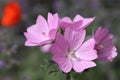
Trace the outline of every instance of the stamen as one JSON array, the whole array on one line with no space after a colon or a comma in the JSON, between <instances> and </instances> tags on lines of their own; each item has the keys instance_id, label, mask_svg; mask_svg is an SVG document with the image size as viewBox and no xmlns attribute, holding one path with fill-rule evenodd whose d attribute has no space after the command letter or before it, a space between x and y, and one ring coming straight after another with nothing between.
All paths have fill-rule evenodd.
<instances>
[{"instance_id":1,"label":"stamen","mask_svg":"<svg viewBox=\"0 0 120 80\"><path fill-rule=\"evenodd\" d=\"M103 45L99 44L100 45L96 45L95 48L97 50L103 49L105 47Z\"/></svg>"},{"instance_id":2,"label":"stamen","mask_svg":"<svg viewBox=\"0 0 120 80\"><path fill-rule=\"evenodd\" d=\"M75 55L75 52L70 52L70 54L69 52L67 56L68 58L68 59L72 60L76 60L77 59Z\"/></svg>"}]
</instances>

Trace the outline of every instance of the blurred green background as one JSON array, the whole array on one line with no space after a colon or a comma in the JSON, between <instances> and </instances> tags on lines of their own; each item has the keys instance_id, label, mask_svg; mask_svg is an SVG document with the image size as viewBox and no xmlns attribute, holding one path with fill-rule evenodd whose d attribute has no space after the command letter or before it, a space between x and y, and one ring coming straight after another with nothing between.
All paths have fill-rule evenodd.
<instances>
[{"instance_id":1,"label":"blurred green background","mask_svg":"<svg viewBox=\"0 0 120 80\"><path fill-rule=\"evenodd\" d=\"M60 17L68 16L72 18L77 14L79 14L83 16L84 17L93 17L95 16L96 18L92 24L88 27L87 28L87 37L91 36L92 31L97 29L99 26L106 27L107 27L114 36L114 43L116 46L118 50L118 56L112 61L114 62L98 62L97 60L97 65L96 67L91 69L87 72L78 74L73 74L75 75L73 76L78 78L75 80L120 80L120 54L119 56L120 48L120 0L15 0L20 3L22 10L22 20L16 25L10 28L4 28L4 27L0 25L0 80L65 80L65 74L62 74L62 72L59 73L55 75L56 74L49 74L49 73L54 67L45 68L45 66L47 63L46 59L50 59L51 55L49 53L45 53L40 51L40 47L28 47L24 46L25 38L23 34L26 31L27 27L28 27L35 23L36 19L38 15L43 15L46 19L48 12L54 13L58 12ZM4 6L12 0L0 0L0 18L1 18L3 14L2 13Z\"/></svg>"}]
</instances>

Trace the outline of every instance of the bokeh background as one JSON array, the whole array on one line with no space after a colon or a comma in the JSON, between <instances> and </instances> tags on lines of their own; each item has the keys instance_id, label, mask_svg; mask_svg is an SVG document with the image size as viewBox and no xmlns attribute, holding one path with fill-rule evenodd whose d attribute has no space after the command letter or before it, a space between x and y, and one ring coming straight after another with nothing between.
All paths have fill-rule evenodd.
<instances>
[{"instance_id":1,"label":"bokeh background","mask_svg":"<svg viewBox=\"0 0 120 80\"><path fill-rule=\"evenodd\" d=\"M53 69L53 67L45 68L45 65L48 64L46 60L47 59L51 60L50 59L51 55L49 53L45 53L40 50L40 47L28 47L24 46L25 38L23 34L30 25L34 24L38 15L43 15L46 19L48 12L54 13L58 13L60 17L68 16L72 18L77 14L79 14L83 16L84 17L93 17L95 16L96 18L92 24L88 27L87 28L87 36L90 37L92 33L93 29L94 31L100 26L105 27L109 29L110 31L114 36L114 40L113 42L116 46L118 50L118 56L112 61L114 62L101 62L95 61L97 62L97 66L96 67L91 69L83 75L82 73L78 74L75 74L74 77L78 77L79 78L75 80L120 80L120 54L119 56L120 50L120 0L15 0L18 1L21 6L22 12L22 16L21 21L17 24L9 28L5 28L4 26L0 25L0 80L65 80L65 74L62 74L62 72L55 74L50 73L51 69ZM4 6L12 0L0 0L0 19L1 19Z\"/></svg>"}]
</instances>

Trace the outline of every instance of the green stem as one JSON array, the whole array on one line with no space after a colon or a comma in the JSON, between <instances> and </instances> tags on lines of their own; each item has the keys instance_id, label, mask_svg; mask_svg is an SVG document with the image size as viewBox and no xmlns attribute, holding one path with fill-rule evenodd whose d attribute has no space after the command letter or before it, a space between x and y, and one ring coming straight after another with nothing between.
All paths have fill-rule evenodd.
<instances>
[{"instance_id":1,"label":"green stem","mask_svg":"<svg viewBox=\"0 0 120 80\"><path fill-rule=\"evenodd\" d=\"M67 75L66 73L66 80L71 80L71 76L69 72Z\"/></svg>"}]
</instances>

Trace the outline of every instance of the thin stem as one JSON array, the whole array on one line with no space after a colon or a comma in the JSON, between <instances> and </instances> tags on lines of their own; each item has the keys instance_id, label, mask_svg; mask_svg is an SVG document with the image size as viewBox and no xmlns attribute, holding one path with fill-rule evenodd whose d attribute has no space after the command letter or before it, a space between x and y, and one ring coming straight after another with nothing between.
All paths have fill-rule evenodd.
<instances>
[{"instance_id":1,"label":"thin stem","mask_svg":"<svg viewBox=\"0 0 120 80\"><path fill-rule=\"evenodd\" d=\"M69 73L67 74L66 75L66 80L71 80L71 74Z\"/></svg>"}]
</instances>

